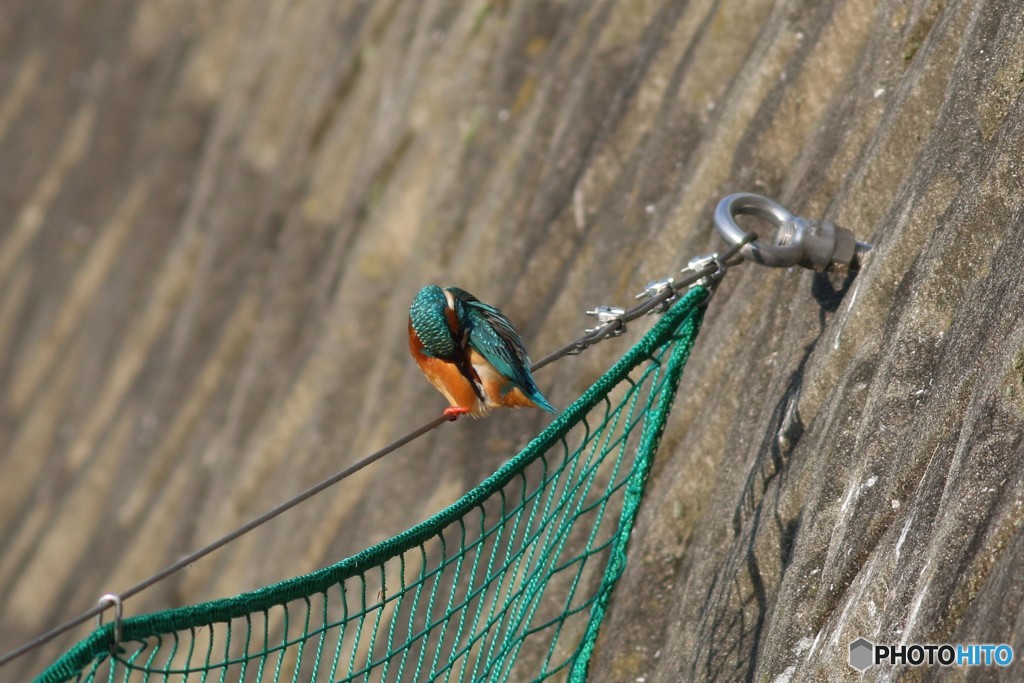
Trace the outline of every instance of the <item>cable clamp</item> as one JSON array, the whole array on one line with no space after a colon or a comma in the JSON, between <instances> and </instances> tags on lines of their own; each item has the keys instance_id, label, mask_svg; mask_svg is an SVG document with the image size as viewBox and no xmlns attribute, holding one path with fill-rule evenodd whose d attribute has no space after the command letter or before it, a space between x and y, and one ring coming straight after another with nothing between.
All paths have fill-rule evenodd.
<instances>
[{"instance_id":1,"label":"cable clamp","mask_svg":"<svg viewBox=\"0 0 1024 683\"><path fill-rule=\"evenodd\" d=\"M626 312L623 308L605 306L598 306L593 310L586 311L586 315L597 318L599 324L595 327L586 329L586 334L593 334L598 332L611 323L618 323L618 326L604 334L604 338L621 336L626 330L626 324L623 319Z\"/></svg>"},{"instance_id":2,"label":"cable clamp","mask_svg":"<svg viewBox=\"0 0 1024 683\"><path fill-rule=\"evenodd\" d=\"M115 611L114 622L114 639L111 645L111 649L119 645L122 639L122 624L123 608L122 599L118 594L109 593L102 596L99 600L97 604L104 609L113 606ZM96 622L97 628L103 625L103 611L96 615Z\"/></svg>"},{"instance_id":3,"label":"cable clamp","mask_svg":"<svg viewBox=\"0 0 1024 683\"><path fill-rule=\"evenodd\" d=\"M727 270L727 266L724 260L716 252L709 255L694 257L681 272L685 273L688 271L696 275L704 273L701 277L691 284L690 287L699 286L709 289L713 289L722 278ZM706 272L712 265L715 269L710 272Z\"/></svg>"},{"instance_id":4,"label":"cable clamp","mask_svg":"<svg viewBox=\"0 0 1024 683\"><path fill-rule=\"evenodd\" d=\"M675 288L675 279L671 277L660 280L653 280L647 283L646 288L634 297L636 300L645 299L652 299L661 296L667 289L672 292L655 306L646 312L647 314L662 313L666 312L677 299L678 295Z\"/></svg>"}]
</instances>

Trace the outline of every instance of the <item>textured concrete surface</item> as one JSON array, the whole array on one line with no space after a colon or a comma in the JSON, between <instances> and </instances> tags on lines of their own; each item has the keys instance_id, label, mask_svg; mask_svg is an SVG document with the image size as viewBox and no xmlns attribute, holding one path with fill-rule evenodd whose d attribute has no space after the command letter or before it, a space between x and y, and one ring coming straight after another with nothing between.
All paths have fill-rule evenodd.
<instances>
[{"instance_id":1,"label":"textured concrete surface","mask_svg":"<svg viewBox=\"0 0 1024 683\"><path fill-rule=\"evenodd\" d=\"M444 403L408 360L403 331L408 301L425 282L456 283L503 308L519 324L535 357L577 336L587 306L626 303L647 282L720 245L709 229L711 210L722 195L741 190L767 193L802 215L829 217L877 246L857 278L743 266L727 278L709 311L634 534L628 568L602 633L593 680L858 680L846 663L848 642L1009 642L1024 657L1024 452L1024 274L1024 9L1017 0L690 0L686 2L326 1L6 0L0 28L0 648L5 650L143 577L435 415ZM129 613L236 593L317 568L403 529L459 496L545 423L541 413L519 412L449 426L126 604ZM543 370L537 379L556 405L568 403L626 347L629 336ZM871 669L864 679L1021 679L1022 665L1006 670ZM0 672L2 679L23 680L72 642L66 638Z\"/></svg>"}]
</instances>

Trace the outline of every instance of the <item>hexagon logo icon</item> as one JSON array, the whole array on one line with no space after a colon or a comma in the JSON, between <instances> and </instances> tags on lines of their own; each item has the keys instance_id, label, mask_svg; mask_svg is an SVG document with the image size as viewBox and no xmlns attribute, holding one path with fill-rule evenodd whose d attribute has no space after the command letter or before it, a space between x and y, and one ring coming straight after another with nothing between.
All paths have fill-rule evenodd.
<instances>
[{"instance_id":1,"label":"hexagon logo icon","mask_svg":"<svg viewBox=\"0 0 1024 683\"><path fill-rule=\"evenodd\" d=\"M874 647L873 643L862 637L850 643L849 662L849 666L862 673L874 664Z\"/></svg>"}]
</instances>

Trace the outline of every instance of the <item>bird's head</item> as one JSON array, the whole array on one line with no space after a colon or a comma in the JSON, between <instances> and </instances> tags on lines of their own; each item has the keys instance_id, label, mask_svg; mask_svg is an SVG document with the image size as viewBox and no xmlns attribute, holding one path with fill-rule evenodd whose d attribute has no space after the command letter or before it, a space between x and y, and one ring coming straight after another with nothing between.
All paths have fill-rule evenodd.
<instances>
[{"instance_id":1,"label":"bird's head","mask_svg":"<svg viewBox=\"0 0 1024 683\"><path fill-rule=\"evenodd\" d=\"M455 355L458 343L458 334L452 325L453 321L457 322L458 318L453 307L453 301L450 294L436 285L428 285L420 290L414 298L410 308L410 324L423 345L425 352L438 358L447 359Z\"/></svg>"}]
</instances>

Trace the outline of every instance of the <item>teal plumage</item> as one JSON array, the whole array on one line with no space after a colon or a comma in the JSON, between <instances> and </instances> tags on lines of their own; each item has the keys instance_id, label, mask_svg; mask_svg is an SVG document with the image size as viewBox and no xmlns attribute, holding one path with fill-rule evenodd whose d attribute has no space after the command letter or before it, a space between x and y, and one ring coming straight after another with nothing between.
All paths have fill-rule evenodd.
<instances>
[{"instance_id":1,"label":"teal plumage","mask_svg":"<svg viewBox=\"0 0 1024 683\"><path fill-rule=\"evenodd\" d=\"M411 324L422 341L428 354L444 360L452 360L456 354L458 342L446 319L445 310L448 306L447 299L442 289L436 286L422 287L415 297L410 308L410 316Z\"/></svg>"},{"instance_id":2,"label":"teal plumage","mask_svg":"<svg viewBox=\"0 0 1024 683\"><path fill-rule=\"evenodd\" d=\"M511 384L520 389L529 399L548 412L555 413L555 409L542 394L534 381L530 368L531 362L521 339L508 318L498 309L479 300L464 290L450 286L447 291L451 292L458 304L455 309L464 329L468 331L467 344L477 350L497 372L510 380Z\"/></svg>"},{"instance_id":3,"label":"teal plumage","mask_svg":"<svg viewBox=\"0 0 1024 683\"><path fill-rule=\"evenodd\" d=\"M468 412L475 416L483 415L493 407L539 407L552 413L556 412L537 387L530 371L530 360L522 341L509 319L499 310L457 287L442 288L431 285L421 289L411 303L409 321L409 342L412 355L429 380L443 393L452 405L447 412L452 417Z\"/></svg>"}]
</instances>

